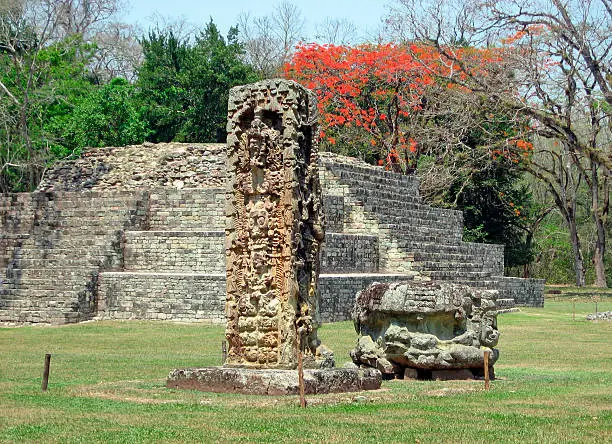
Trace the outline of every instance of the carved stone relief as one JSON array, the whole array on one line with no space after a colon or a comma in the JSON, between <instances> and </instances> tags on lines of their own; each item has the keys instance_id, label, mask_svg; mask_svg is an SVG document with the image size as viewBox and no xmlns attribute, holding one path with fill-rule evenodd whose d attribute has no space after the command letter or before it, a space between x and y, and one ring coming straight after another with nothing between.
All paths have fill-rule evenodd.
<instances>
[{"instance_id":1,"label":"carved stone relief","mask_svg":"<svg viewBox=\"0 0 612 444\"><path fill-rule=\"evenodd\" d=\"M319 324L317 279L319 272L319 249L324 236L324 223L317 163L318 153L316 136L318 132L315 96L296 82L281 80L266 80L255 84L233 88L230 92L228 118L227 163L228 172L226 214L227 297L226 306L228 352L226 366L282 368L296 368L298 345L302 349L306 362L314 366L320 341L316 338Z\"/></svg>"},{"instance_id":2,"label":"carved stone relief","mask_svg":"<svg viewBox=\"0 0 612 444\"><path fill-rule=\"evenodd\" d=\"M424 374L433 370L469 369L475 376L479 376L484 364L484 351L491 351L490 368L498 358L498 351L493 348L498 342L496 291L476 289L465 285L445 282L408 282L372 285L357 295L353 313L355 327L359 335L358 345L350 354L356 365L376 367L386 375L404 375L407 369Z\"/></svg>"}]
</instances>

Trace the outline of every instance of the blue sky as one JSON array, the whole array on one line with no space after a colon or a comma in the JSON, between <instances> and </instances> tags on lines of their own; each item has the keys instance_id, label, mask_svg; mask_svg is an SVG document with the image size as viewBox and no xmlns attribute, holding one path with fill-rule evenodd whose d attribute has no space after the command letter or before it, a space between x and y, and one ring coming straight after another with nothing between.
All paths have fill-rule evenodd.
<instances>
[{"instance_id":1,"label":"blue sky","mask_svg":"<svg viewBox=\"0 0 612 444\"><path fill-rule=\"evenodd\" d=\"M250 11L254 16L270 14L277 1L260 2L243 0L222 0L214 1L206 0L202 1L192 0L125 0L127 4L127 13L122 19L130 23L137 23L146 28L151 24L149 18L155 13L170 18L177 18L182 17L193 24L207 23L211 17L222 33L226 34L230 26L235 25L239 13ZM306 21L306 32L311 35L314 31L315 24L321 22L327 17L349 19L358 27L361 33L373 33L377 30L386 11L385 6L389 0L294 0L293 3L300 8Z\"/></svg>"}]
</instances>

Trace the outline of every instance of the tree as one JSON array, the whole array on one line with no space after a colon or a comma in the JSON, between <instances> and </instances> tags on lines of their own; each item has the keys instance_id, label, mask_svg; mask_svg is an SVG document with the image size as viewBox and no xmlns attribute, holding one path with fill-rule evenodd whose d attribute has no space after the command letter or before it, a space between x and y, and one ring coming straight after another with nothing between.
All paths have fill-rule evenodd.
<instances>
[{"instance_id":1,"label":"tree","mask_svg":"<svg viewBox=\"0 0 612 444\"><path fill-rule=\"evenodd\" d=\"M284 1L275 5L274 11L271 15L254 17L249 13L242 13L238 20L238 26L242 35L241 39L245 52L245 61L252 66L261 78L270 78L279 76L282 72L283 67L290 59L294 48L302 36L305 21L299 8L292 3Z\"/></svg>"},{"instance_id":2,"label":"tree","mask_svg":"<svg viewBox=\"0 0 612 444\"><path fill-rule=\"evenodd\" d=\"M546 151L533 157L534 162L524 164L527 170L546 183L570 231L574 253L576 285L585 285L584 263L576 222L576 205L575 192L582 181L586 181L592 196L592 210L597 233L597 247L593 258L597 274L596 285L605 286L605 228L609 210L609 184L612 161L609 144L602 143L601 128L610 128L611 91L610 62L612 43L612 8L608 0L592 1L565 1L537 2L517 0L495 0L479 6L474 2L447 1L441 0L428 3L428 9L415 0L398 0L389 23L401 24L404 35L431 44L441 55L446 64L457 68L448 79L465 85L477 96L502 103L519 117L529 120L522 138L540 136L557 142L559 150L537 147ZM483 75L482 71L461 59L456 39L458 34L471 43L493 45L501 41L505 59L499 70L508 72L507 83L500 83L495 76Z\"/></svg>"},{"instance_id":3,"label":"tree","mask_svg":"<svg viewBox=\"0 0 612 444\"><path fill-rule=\"evenodd\" d=\"M317 92L319 110L322 117L322 140L332 150L360 156L373 163L377 162L387 168L410 174L420 170L422 195L437 205L461 209L465 212L466 239L509 244L507 266L524 265L532 259L531 248L525 245L522 218L518 208L530 207L530 199L514 185L520 175L516 166L531 154L532 144L516 137L515 123L498 104L472 100L470 91L460 85L438 79L447 75L448 67L438 62L439 54L430 47L418 45L364 45L356 47L311 44L299 47L291 64L286 67L288 75ZM464 60L477 59L483 71L496 54L490 51L465 48L462 55Z\"/></svg>"},{"instance_id":4,"label":"tree","mask_svg":"<svg viewBox=\"0 0 612 444\"><path fill-rule=\"evenodd\" d=\"M139 70L139 78L137 84L142 102L146 109L145 116L152 131L149 139L155 142L170 141L201 142L224 141L229 89L234 86L255 81L256 77L250 67L241 61L242 48L238 41L236 28L231 29L226 40L221 36L212 20L193 43L177 38L172 30L150 32L148 38L142 40L145 61Z\"/></svg>"},{"instance_id":5,"label":"tree","mask_svg":"<svg viewBox=\"0 0 612 444\"><path fill-rule=\"evenodd\" d=\"M0 141L0 191L27 191L35 188L48 165L57 158L70 153L70 149L63 145L61 124L68 122L75 105L91 91L95 82L90 69L96 49L92 36L106 25L117 9L117 0L24 0L0 5Z\"/></svg>"},{"instance_id":6,"label":"tree","mask_svg":"<svg viewBox=\"0 0 612 444\"><path fill-rule=\"evenodd\" d=\"M102 84L108 83L112 79L117 77L126 79L133 84L137 78L137 70L142 62L142 48L139 42L139 31L132 25L117 22L113 22L98 32L94 37L96 49L91 65L91 69L95 75L97 83Z\"/></svg>"},{"instance_id":7,"label":"tree","mask_svg":"<svg viewBox=\"0 0 612 444\"><path fill-rule=\"evenodd\" d=\"M354 47L330 45L309 44L298 47L291 63L286 66L286 75L300 82L317 93L319 110L322 120L321 137L329 144L343 146L357 145L354 138L356 134L374 158L369 159L395 159L392 163L394 167L399 167L402 160L404 169L414 170L414 155L417 149L416 141L410 137L410 130L403 123L413 110L420 108L425 87L433 82L432 68L423 68L423 64L402 47L395 45L366 45ZM420 56L426 65L431 55L423 52Z\"/></svg>"},{"instance_id":8,"label":"tree","mask_svg":"<svg viewBox=\"0 0 612 444\"><path fill-rule=\"evenodd\" d=\"M316 25L316 33L315 37L320 43L336 45L350 45L356 43L357 27L353 22L345 18L338 18L326 17L322 22Z\"/></svg>"},{"instance_id":9,"label":"tree","mask_svg":"<svg viewBox=\"0 0 612 444\"><path fill-rule=\"evenodd\" d=\"M0 92L0 137L2 141L0 148L0 188L4 191L27 191L35 188L48 164L53 158L53 147L56 141L53 132L49 130L48 123L52 117L68 113L74 101L86 93L91 84L88 78L86 67L93 49L78 36L70 36L57 40L55 31L58 25L57 8L41 10L39 4L24 2L18 7L0 12Z\"/></svg>"},{"instance_id":10,"label":"tree","mask_svg":"<svg viewBox=\"0 0 612 444\"><path fill-rule=\"evenodd\" d=\"M78 154L84 147L120 146L143 143L148 133L147 127L136 99L135 87L122 78L115 78L108 84L94 91L87 97L80 101L70 115L68 124L61 122L58 126L58 130L63 132L62 144L72 152Z\"/></svg>"}]
</instances>

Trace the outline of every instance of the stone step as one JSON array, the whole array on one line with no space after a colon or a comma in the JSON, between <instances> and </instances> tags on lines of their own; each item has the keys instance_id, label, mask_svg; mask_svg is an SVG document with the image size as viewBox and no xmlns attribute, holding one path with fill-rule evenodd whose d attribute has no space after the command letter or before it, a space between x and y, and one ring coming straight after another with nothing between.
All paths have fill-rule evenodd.
<instances>
[{"instance_id":1,"label":"stone step","mask_svg":"<svg viewBox=\"0 0 612 444\"><path fill-rule=\"evenodd\" d=\"M207 273L225 273L225 258L224 231L126 231L124 237L124 269L132 271L192 272Z\"/></svg>"},{"instance_id":2,"label":"stone step","mask_svg":"<svg viewBox=\"0 0 612 444\"><path fill-rule=\"evenodd\" d=\"M151 230L223 230L225 222L224 216L226 199L224 188L204 190L157 190L151 193L148 211L148 223Z\"/></svg>"},{"instance_id":3,"label":"stone step","mask_svg":"<svg viewBox=\"0 0 612 444\"><path fill-rule=\"evenodd\" d=\"M321 163L324 169L342 178L351 178L367 180L371 184L391 184L398 187L411 188L418 188L418 179L413 176L409 176L386 171L381 167L377 167L365 165L361 166L340 161L337 159L323 159Z\"/></svg>"},{"instance_id":4,"label":"stone step","mask_svg":"<svg viewBox=\"0 0 612 444\"><path fill-rule=\"evenodd\" d=\"M190 321L205 320L221 323L225 321L225 274L113 272L102 272L99 279L98 319L166 319ZM374 282L393 282L414 279L412 274L356 273L344 274L320 274L319 287L321 295L320 311L323 321L330 322L349 319L353 301L357 292L365 288Z\"/></svg>"},{"instance_id":5,"label":"stone step","mask_svg":"<svg viewBox=\"0 0 612 444\"><path fill-rule=\"evenodd\" d=\"M491 252L499 251L503 252L503 246L495 244L477 244L466 242L462 242L454 244L442 245L432 242L415 242L409 239L398 240L399 245L414 254L445 253L449 253L466 254L470 255L476 252L489 250Z\"/></svg>"},{"instance_id":6,"label":"stone step","mask_svg":"<svg viewBox=\"0 0 612 444\"><path fill-rule=\"evenodd\" d=\"M0 301L20 301L24 300L27 301L40 300L38 299L46 300L50 298L61 297L66 297L69 299L73 297L83 290L80 288L75 290L71 290L67 288L63 288L59 291L57 288L49 289L45 289L37 288L33 289L17 288L6 288L2 287L0 290Z\"/></svg>"},{"instance_id":7,"label":"stone step","mask_svg":"<svg viewBox=\"0 0 612 444\"><path fill-rule=\"evenodd\" d=\"M515 307L515 303L514 299L510 298L500 298L496 300L496 305L499 310L502 310L511 309Z\"/></svg>"},{"instance_id":8,"label":"stone step","mask_svg":"<svg viewBox=\"0 0 612 444\"><path fill-rule=\"evenodd\" d=\"M123 266L126 271L143 271L210 273L225 273L224 231L127 231L125 235L125 260ZM321 270L324 272L333 270L337 272L377 272L379 260L378 245L378 237L370 235L339 233L327 233L321 252Z\"/></svg>"},{"instance_id":9,"label":"stone step","mask_svg":"<svg viewBox=\"0 0 612 444\"><path fill-rule=\"evenodd\" d=\"M63 324L80 322L89 320L93 317L90 314L84 315L78 312L65 309L43 309L29 308L19 312L11 308L12 309L0 309L0 322L8 323L31 324Z\"/></svg>"},{"instance_id":10,"label":"stone step","mask_svg":"<svg viewBox=\"0 0 612 444\"><path fill-rule=\"evenodd\" d=\"M430 222L431 226L429 228L424 221L420 224L400 223L379 223L378 225L379 229L387 230L396 237L402 237L406 239L415 238L427 238L455 241L461 241L462 233L460 230L454 230L439 227L435 222Z\"/></svg>"},{"instance_id":11,"label":"stone step","mask_svg":"<svg viewBox=\"0 0 612 444\"><path fill-rule=\"evenodd\" d=\"M391 203L389 209L383 209L380 204L372 205L366 203L363 207L365 212L374 214L382 222L388 223L431 226L433 221L437 227L455 231L461 231L462 223L462 219L453 215L438 214L426 209L412 209L400 206L402 204Z\"/></svg>"},{"instance_id":12,"label":"stone step","mask_svg":"<svg viewBox=\"0 0 612 444\"><path fill-rule=\"evenodd\" d=\"M433 280L459 280L457 281L466 280L483 280L491 277L491 273L486 271L475 271L443 270L429 270L425 271L422 271L422 274L429 277Z\"/></svg>"},{"instance_id":13,"label":"stone step","mask_svg":"<svg viewBox=\"0 0 612 444\"><path fill-rule=\"evenodd\" d=\"M57 282L51 279L39 278L30 278L19 280L14 280L8 279L2 284L7 286L6 290L12 290L27 291L28 295L34 295L34 291L51 291L60 294L87 291L92 291L93 281L84 276L77 280L69 278L62 278L62 282L59 286Z\"/></svg>"},{"instance_id":14,"label":"stone step","mask_svg":"<svg viewBox=\"0 0 612 444\"><path fill-rule=\"evenodd\" d=\"M411 252L411 256L414 261L421 262L433 261L434 262L444 261L461 262L472 262L481 264L485 262L485 258L476 256L472 254L457 252L447 252L438 250L434 251L429 251L422 249Z\"/></svg>"},{"instance_id":15,"label":"stone step","mask_svg":"<svg viewBox=\"0 0 612 444\"><path fill-rule=\"evenodd\" d=\"M410 191L410 195L418 197L418 179L414 177L382 171L377 168L367 168L363 169L346 167L345 165L335 165L330 163L326 163L321 173L323 181L336 181L343 184L364 184L374 189L379 188L388 188L393 190L397 190L401 189Z\"/></svg>"},{"instance_id":16,"label":"stone step","mask_svg":"<svg viewBox=\"0 0 612 444\"><path fill-rule=\"evenodd\" d=\"M404 232L400 232L390 229L385 229L389 237L396 246L403 249L408 252L412 252L419 249L419 245L434 244L438 245L442 248L450 247L449 248L458 246L461 242L461 238L455 238L448 236L443 236L439 234L429 234L416 230L409 235Z\"/></svg>"},{"instance_id":17,"label":"stone step","mask_svg":"<svg viewBox=\"0 0 612 444\"><path fill-rule=\"evenodd\" d=\"M97 256L84 257L73 258L66 257L44 258L24 258L14 259L9 265L8 270L11 272L15 272L18 270L37 268L49 269L62 268L76 268L80 267L95 268L99 267L106 262L107 256Z\"/></svg>"},{"instance_id":18,"label":"stone step","mask_svg":"<svg viewBox=\"0 0 612 444\"><path fill-rule=\"evenodd\" d=\"M418 270L435 271L443 271L447 270L452 271L454 270L459 271L483 271L483 265L485 264L479 263L465 262L443 261L417 261L419 262L414 262L413 267Z\"/></svg>"}]
</instances>

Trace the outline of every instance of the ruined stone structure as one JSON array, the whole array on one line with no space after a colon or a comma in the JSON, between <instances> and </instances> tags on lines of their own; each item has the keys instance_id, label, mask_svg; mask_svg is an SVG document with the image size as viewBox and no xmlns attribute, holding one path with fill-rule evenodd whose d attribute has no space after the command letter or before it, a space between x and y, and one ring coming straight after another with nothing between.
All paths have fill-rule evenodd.
<instances>
[{"instance_id":1,"label":"ruined stone structure","mask_svg":"<svg viewBox=\"0 0 612 444\"><path fill-rule=\"evenodd\" d=\"M0 322L64 323L92 319L160 319L225 323L225 176L226 146L215 144L148 144L141 146L93 149L74 161L66 161L47 173L39 193L0 195ZM388 172L354 159L320 152L319 171L327 232L321 248L321 269L318 286L321 294L319 312L323 323L350 319L356 293L374 282L396 282L414 278L461 282L483 289L499 290L497 307L516 305L542 306L544 281L503 277L503 246L462 242L462 213L428 206L420 199L417 179Z\"/></svg>"},{"instance_id":2,"label":"ruined stone structure","mask_svg":"<svg viewBox=\"0 0 612 444\"><path fill-rule=\"evenodd\" d=\"M498 342L499 334L497 327L497 291L476 289L469 286L445 282L412 282L374 284L360 292L356 297L353 316L355 327L359 335L357 347L350 352L355 365L378 368L382 373L390 376L429 379L464 379L483 375L484 351L490 352L489 373L493 376L493 366L498 357L498 351L493 348Z\"/></svg>"},{"instance_id":3,"label":"ruined stone structure","mask_svg":"<svg viewBox=\"0 0 612 444\"><path fill-rule=\"evenodd\" d=\"M226 365L274 368L295 368L297 364L297 348L301 346L306 358L313 361L319 342L316 334L319 322L318 309L318 287L320 245L324 238L324 226L318 168L318 150L315 136L318 132L316 100L313 94L293 81L270 80L235 88L230 91L228 117L226 223L225 235L226 245L227 300L226 304L228 353Z\"/></svg>"},{"instance_id":4,"label":"ruined stone structure","mask_svg":"<svg viewBox=\"0 0 612 444\"><path fill-rule=\"evenodd\" d=\"M318 169L317 128L317 109L314 95L299 84L277 78L235 88L230 91L228 113L226 222L225 239L227 281L226 310L226 336L229 346L223 367L175 369L168 376L167 387L207 391L252 394L293 394L300 390L311 394L379 389L383 378L377 369L334 369L333 353L321 345L317 338L319 297L318 288L320 246L325 237ZM316 367L304 373L304 367Z\"/></svg>"}]
</instances>

